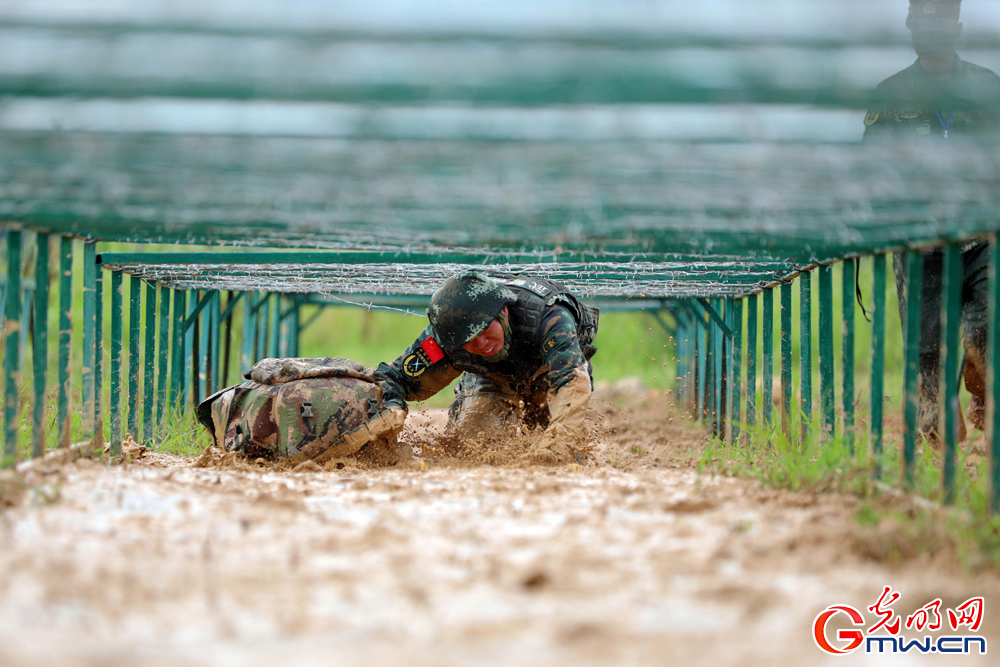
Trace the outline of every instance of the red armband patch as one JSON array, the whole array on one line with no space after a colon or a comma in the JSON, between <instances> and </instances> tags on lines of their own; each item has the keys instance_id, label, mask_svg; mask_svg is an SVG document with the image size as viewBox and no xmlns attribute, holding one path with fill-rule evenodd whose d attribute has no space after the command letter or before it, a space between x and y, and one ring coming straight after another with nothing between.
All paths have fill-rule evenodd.
<instances>
[{"instance_id":1,"label":"red armband patch","mask_svg":"<svg viewBox=\"0 0 1000 667\"><path fill-rule=\"evenodd\" d=\"M428 356L429 359L432 364L437 362L444 358L444 354L434 338L428 338L421 343L421 347Z\"/></svg>"}]
</instances>

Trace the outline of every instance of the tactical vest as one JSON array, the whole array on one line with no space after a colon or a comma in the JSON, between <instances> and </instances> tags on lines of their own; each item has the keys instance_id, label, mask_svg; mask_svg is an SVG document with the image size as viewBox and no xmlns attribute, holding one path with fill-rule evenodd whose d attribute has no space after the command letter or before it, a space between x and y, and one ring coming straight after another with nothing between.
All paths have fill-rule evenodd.
<instances>
[{"instance_id":1,"label":"tactical vest","mask_svg":"<svg viewBox=\"0 0 1000 667\"><path fill-rule=\"evenodd\" d=\"M472 354L460 348L449 354L449 359L454 367L465 372L512 381L515 387L524 389L544 372L540 330L543 317L555 305L565 306L573 315L577 322L577 337L585 358L589 360L598 350L593 345L599 325L599 309L583 304L563 286L556 282L542 278L515 278L499 280L517 295L517 302L508 305L512 342L508 355L504 360L496 362L485 362L481 356Z\"/></svg>"}]
</instances>

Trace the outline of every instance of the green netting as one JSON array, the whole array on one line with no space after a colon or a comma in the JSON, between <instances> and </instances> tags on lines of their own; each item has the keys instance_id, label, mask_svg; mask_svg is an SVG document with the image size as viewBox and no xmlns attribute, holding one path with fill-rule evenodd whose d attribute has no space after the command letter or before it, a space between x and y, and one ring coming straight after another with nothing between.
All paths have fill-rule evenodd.
<instances>
[{"instance_id":1,"label":"green netting","mask_svg":"<svg viewBox=\"0 0 1000 667\"><path fill-rule=\"evenodd\" d=\"M322 249L356 252L349 258L217 261L190 257L169 265L139 257L118 264L130 272L173 287L334 293L427 294L443 276L466 265L485 265L497 272L545 274L591 296L736 296L752 292L811 265L857 255L964 240L1000 230L1000 166L996 144L951 141L917 145L860 144L865 107L891 56L913 57L906 33L869 29L849 34L815 31L794 38L754 30L744 36L614 29L584 21L574 28L401 30L257 27L224 27L192 24L44 23L0 19L0 38L16 56L0 64L0 219L5 224L99 240ZM972 26L964 47L993 58L1000 42Z\"/></svg>"},{"instance_id":2,"label":"green netting","mask_svg":"<svg viewBox=\"0 0 1000 667\"><path fill-rule=\"evenodd\" d=\"M427 250L442 253L464 250L613 254L624 259L768 258L805 263L966 237L997 230L1000 195L1000 158L995 145L952 142L923 150L911 146L802 144L690 144L671 142L447 142L0 132L0 219L103 240L293 246L314 248Z\"/></svg>"}]
</instances>

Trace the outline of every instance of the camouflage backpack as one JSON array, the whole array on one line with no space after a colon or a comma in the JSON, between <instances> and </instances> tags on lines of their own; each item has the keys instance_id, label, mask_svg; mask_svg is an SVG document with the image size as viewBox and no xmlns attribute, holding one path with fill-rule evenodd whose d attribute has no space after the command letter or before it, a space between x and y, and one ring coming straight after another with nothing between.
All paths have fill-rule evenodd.
<instances>
[{"instance_id":1,"label":"camouflage backpack","mask_svg":"<svg viewBox=\"0 0 1000 667\"><path fill-rule=\"evenodd\" d=\"M381 407L381 390L372 377L372 371L355 362L337 358L264 359L243 375L248 381L213 394L197 406L198 421L212 433L216 446L252 457L288 457L298 460L313 459L319 462L352 455L373 440L392 438L391 429L379 418Z\"/></svg>"}]
</instances>

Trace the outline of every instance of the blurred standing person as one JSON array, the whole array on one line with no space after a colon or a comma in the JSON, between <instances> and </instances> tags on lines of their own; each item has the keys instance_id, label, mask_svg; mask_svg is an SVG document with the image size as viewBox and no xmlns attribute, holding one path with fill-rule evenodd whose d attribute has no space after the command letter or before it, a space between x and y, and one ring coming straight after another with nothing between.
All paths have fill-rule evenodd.
<instances>
[{"instance_id":1,"label":"blurred standing person","mask_svg":"<svg viewBox=\"0 0 1000 667\"><path fill-rule=\"evenodd\" d=\"M880 83L876 90L877 107L869 110L865 118L864 141L891 140L925 143L929 148L951 139L989 138L995 140L1000 134L1000 77L991 71L963 60L955 53L955 46L964 28L960 20L961 0L910 0L906 26L910 30L917 60L910 66ZM973 397L966 416L975 428L984 430L985 406L989 243L976 238L963 246L962 317L962 341L966 353L965 384ZM920 342L920 398L919 427L927 437L936 438L938 431L938 400L940 372L940 331L943 254L938 249L924 255ZM905 253L896 253L893 260L901 317L905 323L907 289ZM965 423L959 414L959 440L965 440Z\"/></svg>"}]
</instances>

